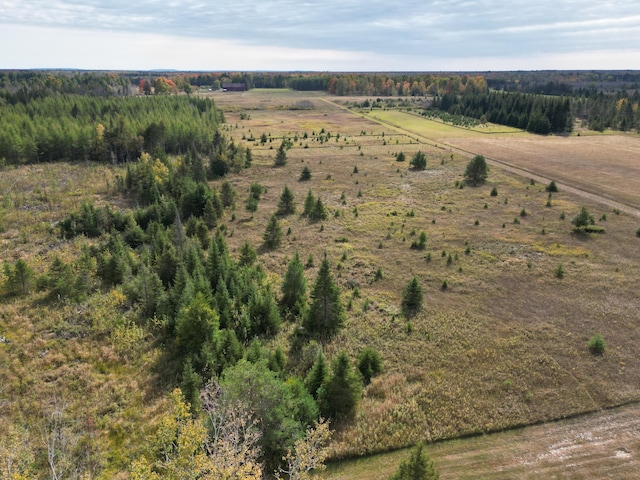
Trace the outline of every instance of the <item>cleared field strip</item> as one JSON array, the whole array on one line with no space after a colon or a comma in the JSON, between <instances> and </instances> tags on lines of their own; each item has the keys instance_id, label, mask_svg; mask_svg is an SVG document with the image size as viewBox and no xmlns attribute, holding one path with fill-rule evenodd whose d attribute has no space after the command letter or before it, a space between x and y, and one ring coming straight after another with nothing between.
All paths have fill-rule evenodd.
<instances>
[{"instance_id":1,"label":"cleared field strip","mask_svg":"<svg viewBox=\"0 0 640 480\"><path fill-rule=\"evenodd\" d=\"M495 134L528 135L521 130L505 126L490 124L471 128L449 124L443 122L435 119L431 119L420 116L416 114L392 110L374 110L370 113L366 114L367 117L393 125L423 136L433 138L434 133L440 134L455 138L460 137L495 135Z\"/></svg>"},{"instance_id":2,"label":"cleared field strip","mask_svg":"<svg viewBox=\"0 0 640 480\"><path fill-rule=\"evenodd\" d=\"M442 442L428 446L427 451L439 469L442 479L511 479L556 478L589 479L601 478L640 479L640 404L634 404L619 408L581 416L570 419L522 428L488 435ZM357 460L347 461L330 466L322 478L326 480L366 480L387 479L396 469L400 462L408 456L409 449Z\"/></svg>"}]
</instances>

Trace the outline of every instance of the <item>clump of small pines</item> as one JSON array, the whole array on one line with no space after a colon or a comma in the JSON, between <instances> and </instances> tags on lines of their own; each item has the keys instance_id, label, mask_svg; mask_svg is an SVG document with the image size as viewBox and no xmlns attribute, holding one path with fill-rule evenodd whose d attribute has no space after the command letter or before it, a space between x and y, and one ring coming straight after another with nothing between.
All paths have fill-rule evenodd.
<instances>
[{"instance_id":1,"label":"clump of small pines","mask_svg":"<svg viewBox=\"0 0 640 480\"><path fill-rule=\"evenodd\" d=\"M426 247L427 236L425 232L423 230L420 234L419 238L417 240L413 241L410 247L411 249L420 250L424 250Z\"/></svg>"},{"instance_id":2,"label":"clump of small pines","mask_svg":"<svg viewBox=\"0 0 640 480\"><path fill-rule=\"evenodd\" d=\"M605 228L601 226L595 224L595 220L593 216L586 207L582 206L578 214L573 218L571 222L574 226L573 231L575 233L605 233Z\"/></svg>"}]
</instances>

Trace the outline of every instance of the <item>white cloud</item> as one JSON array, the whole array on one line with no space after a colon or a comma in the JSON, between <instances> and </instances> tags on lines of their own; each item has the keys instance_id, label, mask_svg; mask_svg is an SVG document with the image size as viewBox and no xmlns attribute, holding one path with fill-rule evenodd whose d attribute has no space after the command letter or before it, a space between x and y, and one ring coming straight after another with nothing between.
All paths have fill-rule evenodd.
<instances>
[{"instance_id":1,"label":"white cloud","mask_svg":"<svg viewBox=\"0 0 640 480\"><path fill-rule=\"evenodd\" d=\"M189 70L289 70L297 69L316 70L327 69L331 64L347 70L350 65L359 65L363 53L325 49L303 49L292 47L266 46L256 46L225 39L202 39L142 33L133 33L75 30L43 27L5 26L0 27L0 42L20 45L20 49L3 49L0 53L0 66L7 68L65 68L131 70L166 69Z\"/></svg>"},{"instance_id":2,"label":"white cloud","mask_svg":"<svg viewBox=\"0 0 640 480\"><path fill-rule=\"evenodd\" d=\"M357 69L390 70L392 65L414 70L413 65L426 65L429 70L461 61L475 66L479 59L504 64L520 59L529 60L533 69L535 58L554 58L564 54L606 51L623 64L621 68L638 68L640 62L634 52L640 50L640 4L635 0L606 1L602 0L512 0L508 2L493 0L406 0L400 3L383 0L308 0L304 3L293 0L263 0L259 2L221 2L217 0L0 0L0 35L10 47L0 51L0 69L24 64L91 68L114 68L117 64L130 68L156 68L328 69ZM609 59L594 54L591 59L580 57L584 68L604 68L598 61ZM162 56L152 51L140 55L151 38L166 51ZM8 33L19 28L26 43L20 43ZM229 54L219 50L221 39L227 42ZM117 47L118 54L101 43L102 39ZM88 47L98 55L85 54ZM216 51L215 60L208 54Z\"/></svg>"}]
</instances>

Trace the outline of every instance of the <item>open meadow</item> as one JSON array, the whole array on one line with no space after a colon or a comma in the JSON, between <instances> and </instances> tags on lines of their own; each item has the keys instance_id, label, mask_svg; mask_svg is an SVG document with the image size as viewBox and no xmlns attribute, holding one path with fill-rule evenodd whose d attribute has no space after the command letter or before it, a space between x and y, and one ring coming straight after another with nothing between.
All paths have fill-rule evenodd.
<instances>
[{"instance_id":1,"label":"open meadow","mask_svg":"<svg viewBox=\"0 0 640 480\"><path fill-rule=\"evenodd\" d=\"M357 111L322 93L256 89L248 92L206 93L226 115L222 131L252 152L252 167L226 177L237 193L235 210L224 217L224 235L232 257L237 259L244 241L256 247L269 286L278 293L289 262L298 251L310 286L324 255L329 259L347 315L345 326L323 346L329 361L344 349L353 360L366 345L380 352L384 370L366 387L353 420L336 425L329 452L331 461L373 454L428 442L443 478L471 478L480 466L456 458L458 445L444 440L485 434L635 403L640 400L640 369L638 315L640 304L640 218L640 171L636 160L640 144L638 135L543 137L494 126L466 130L394 110ZM163 376L161 347L129 316L122 288L103 289L79 305L65 303L52 311L41 292L26 299L9 297L0 304L0 405L10 405L0 417L0 426L22 416L37 418L45 405L63 397L93 437L106 468L102 477L117 479L154 425L154 418L166 405L165 392L177 379ZM7 167L0 174L0 256L11 261L24 257L39 275L55 253L64 259L79 255L93 241L82 237L65 241L55 225L88 198L97 206L129 207L131 202L116 187L125 177L125 167L78 162ZM279 219L284 236L278 249L263 248L263 235L286 184L294 194L297 211ZM521 478L532 478L526 450L512 451L517 468L509 470L507 457L498 452L476 462L492 466L482 474L494 478L494 466ZM472 154L484 154L491 163L487 183L476 187L463 185L463 172ZM401 311L402 289L415 276L424 290L423 308L408 319ZM301 358L289 350L294 324L283 322L282 331L270 341L287 352L290 371L303 374ZM585 205L605 234L574 234L571 221ZM314 223L300 214L309 191L327 207L328 219ZM601 472L640 454L632 440L619 453L599 458ZM254 213L244 207L254 182L266 188ZM586 344L595 333L605 337L606 352L594 356ZM325 478L373 478L359 465L358 472L344 475L333 467ZM410 168L410 159L419 150L427 155L427 167L421 171ZM285 166L273 166L282 139L290 142ZM559 192L548 193L545 182L532 180L528 173L558 181ZM403 457L401 451L385 459L386 479ZM520 442L519 434L511 432L502 446ZM625 210L611 208L606 199L625 204ZM424 231L425 247L411 248ZM305 166L312 172L310 180L299 180ZM9 393L26 400L8 402ZM518 168L500 168L499 161ZM590 195L572 193L585 188ZM560 468L572 469L568 459Z\"/></svg>"},{"instance_id":2,"label":"open meadow","mask_svg":"<svg viewBox=\"0 0 640 480\"><path fill-rule=\"evenodd\" d=\"M335 458L361 455L412 444L420 440L433 441L555 419L639 400L640 365L637 354L638 263L638 219L593 200L564 192L549 194L543 184L494 166L485 186L456 188L469 158L447 144L493 158L502 144L501 160L578 187L600 180L590 191L603 191L632 206L634 189L640 176L628 153L640 149L640 138L631 135L559 138L509 132L488 135L421 119L415 115L374 111L369 119L349 111L325 97L285 91L261 109L262 93L218 94L215 101L223 110L232 105L235 112L227 114L227 127L236 140L253 149L255 166L232 182L246 196L251 181L265 184L268 193L255 215L239 214L228 243L237 248L246 237L257 244L284 184L292 188L300 206L309 188L329 206L330 220L316 225L296 216L284 220L283 230L292 229L281 248L260 258L270 269L283 275L287 260L296 252L319 259L326 252L340 280L344 302L350 306L346 328L325 348L329 356L343 348L354 353L369 344L381 353L385 371L367 388L356 420L338 431L331 448ZM425 288L425 308L409 321L400 314L400 293L414 274ZM584 204L607 233L587 236L572 234L571 219ZM294 140L285 167L273 168L273 157L283 135ZM603 356L591 355L586 343L595 332L603 334L608 346ZM428 158L426 171L409 170L409 158L420 149ZM426 250L411 250L410 245L423 230L428 238ZM614 170L620 183L616 186L591 167ZM297 181L304 165L312 169L311 182ZM582 158L574 146L583 141L588 156ZM263 133L274 139L263 146L258 140ZM306 100L308 109L286 109ZM406 163L395 161L398 152L405 152ZM546 158L532 165L523 159ZM383 271L383 279L374 279L377 268ZM560 265L564 275L555 274Z\"/></svg>"},{"instance_id":3,"label":"open meadow","mask_svg":"<svg viewBox=\"0 0 640 480\"><path fill-rule=\"evenodd\" d=\"M472 128L459 127L432 120L428 120L409 113L397 111L373 111L367 115L375 120L417 135L428 141L455 149L462 153L482 153L487 159L572 186L584 191L628 205L635 209L640 208L640 163L636 160L640 154L640 139L637 134L630 133L604 134L582 130L579 134L542 136L529 134L513 128L494 125L482 125Z\"/></svg>"}]
</instances>

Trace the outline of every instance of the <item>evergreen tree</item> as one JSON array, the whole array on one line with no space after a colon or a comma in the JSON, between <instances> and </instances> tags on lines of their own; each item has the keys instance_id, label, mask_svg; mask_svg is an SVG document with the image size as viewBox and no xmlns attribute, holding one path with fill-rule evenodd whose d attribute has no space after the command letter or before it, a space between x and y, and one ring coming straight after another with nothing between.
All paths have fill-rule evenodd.
<instances>
[{"instance_id":1,"label":"evergreen tree","mask_svg":"<svg viewBox=\"0 0 640 480\"><path fill-rule=\"evenodd\" d=\"M264 245L269 249L274 249L280 246L282 239L283 235L282 230L280 226L279 221L276 215L272 214L263 235Z\"/></svg>"},{"instance_id":2,"label":"evergreen tree","mask_svg":"<svg viewBox=\"0 0 640 480\"><path fill-rule=\"evenodd\" d=\"M279 200L277 214L280 215L287 215L295 213L295 204L294 195L287 185L285 185Z\"/></svg>"},{"instance_id":3,"label":"evergreen tree","mask_svg":"<svg viewBox=\"0 0 640 480\"><path fill-rule=\"evenodd\" d=\"M223 329L219 331L218 354L217 360L218 368L216 374L221 375L224 370L230 366L235 365L243 356L244 350L234 331L230 329Z\"/></svg>"},{"instance_id":4,"label":"evergreen tree","mask_svg":"<svg viewBox=\"0 0 640 480\"><path fill-rule=\"evenodd\" d=\"M422 170L426 169L427 161L426 156L423 152L419 151L415 153L410 162L410 164L414 169L418 170Z\"/></svg>"},{"instance_id":5,"label":"evergreen tree","mask_svg":"<svg viewBox=\"0 0 640 480\"><path fill-rule=\"evenodd\" d=\"M309 334L330 335L335 333L343 326L345 319L342 303L340 297L340 291L333 279L330 269L330 265L325 253L325 256L319 269L318 275L311 294L312 302L303 323L304 327Z\"/></svg>"},{"instance_id":6,"label":"evergreen tree","mask_svg":"<svg viewBox=\"0 0 640 480\"><path fill-rule=\"evenodd\" d=\"M211 229L215 227L219 216L217 212L212 198L208 198L206 202L204 208L203 215L203 219L208 228Z\"/></svg>"},{"instance_id":7,"label":"evergreen tree","mask_svg":"<svg viewBox=\"0 0 640 480\"><path fill-rule=\"evenodd\" d=\"M220 197L222 204L225 208L233 209L235 208L236 192L231 184L227 179L221 183Z\"/></svg>"},{"instance_id":8,"label":"evergreen tree","mask_svg":"<svg viewBox=\"0 0 640 480\"><path fill-rule=\"evenodd\" d=\"M363 378L365 384L370 383L372 377L380 373L382 369L382 361L378 352L367 345L358 356L357 361L358 370L359 370Z\"/></svg>"},{"instance_id":9,"label":"evergreen tree","mask_svg":"<svg viewBox=\"0 0 640 480\"><path fill-rule=\"evenodd\" d=\"M210 374L216 371L216 354L218 338L218 314L208 305L204 296L200 293L196 293L191 302L180 310L176 323L176 333L179 352L183 358L190 358L195 371L201 374L206 373Z\"/></svg>"},{"instance_id":10,"label":"evergreen tree","mask_svg":"<svg viewBox=\"0 0 640 480\"><path fill-rule=\"evenodd\" d=\"M4 264L4 272L6 279L6 289L8 293L16 295L24 295L30 292L33 285L34 273L25 260L19 259L12 265L8 262Z\"/></svg>"},{"instance_id":11,"label":"evergreen tree","mask_svg":"<svg viewBox=\"0 0 640 480\"><path fill-rule=\"evenodd\" d=\"M304 166L299 178L299 181L310 181L312 176L311 171L307 165Z\"/></svg>"},{"instance_id":12,"label":"evergreen tree","mask_svg":"<svg viewBox=\"0 0 640 480\"><path fill-rule=\"evenodd\" d=\"M120 234L117 233L110 236L109 240L105 246L103 251L99 254L97 262L97 274L106 286L111 287L123 283L130 272L129 258L127 249Z\"/></svg>"},{"instance_id":13,"label":"evergreen tree","mask_svg":"<svg viewBox=\"0 0 640 480\"><path fill-rule=\"evenodd\" d=\"M234 302L227 288L225 281L221 278L219 279L214 298L215 306L219 316L219 322L220 328L232 328L234 321Z\"/></svg>"},{"instance_id":14,"label":"evergreen tree","mask_svg":"<svg viewBox=\"0 0 640 480\"><path fill-rule=\"evenodd\" d=\"M476 155L467 165L464 174L465 179L469 182L474 186L483 183L486 179L488 175L488 169L484 155Z\"/></svg>"},{"instance_id":15,"label":"evergreen tree","mask_svg":"<svg viewBox=\"0 0 640 480\"><path fill-rule=\"evenodd\" d=\"M246 210L252 213L256 212L258 208L258 200L254 197L250 195L247 199L245 206Z\"/></svg>"},{"instance_id":16,"label":"evergreen tree","mask_svg":"<svg viewBox=\"0 0 640 480\"><path fill-rule=\"evenodd\" d=\"M256 288L251 296L249 300L248 309L249 317L251 320L251 333L255 335L266 335L273 336L279 332L281 324L281 318L274 298L272 292L267 289L258 289Z\"/></svg>"},{"instance_id":17,"label":"evergreen tree","mask_svg":"<svg viewBox=\"0 0 640 480\"><path fill-rule=\"evenodd\" d=\"M326 220L328 215L323 203L320 198L317 198L309 217L311 220L316 221Z\"/></svg>"},{"instance_id":18,"label":"evergreen tree","mask_svg":"<svg viewBox=\"0 0 640 480\"><path fill-rule=\"evenodd\" d=\"M332 363L332 373L329 380L318 390L318 402L322 415L328 418L344 419L354 417L357 405L362 395L362 383L359 375L353 367L346 353L347 352L341 351Z\"/></svg>"},{"instance_id":19,"label":"evergreen tree","mask_svg":"<svg viewBox=\"0 0 640 480\"><path fill-rule=\"evenodd\" d=\"M159 254L156 266L156 270L165 287L169 287L173 282L176 276L180 263L180 259L178 253L173 245L169 245Z\"/></svg>"},{"instance_id":20,"label":"evergreen tree","mask_svg":"<svg viewBox=\"0 0 640 480\"><path fill-rule=\"evenodd\" d=\"M396 157L396 161L399 162L404 162L406 159L406 157L404 153L403 152L399 152Z\"/></svg>"},{"instance_id":21,"label":"evergreen tree","mask_svg":"<svg viewBox=\"0 0 640 480\"><path fill-rule=\"evenodd\" d=\"M304 268L299 258L298 252L296 252L292 260L290 261L281 286L282 297L280 301L281 308L285 313L295 317L301 314L306 303L306 280L304 274Z\"/></svg>"},{"instance_id":22,"label":"evergreen tree","mask_svg":"<svg viewBox=\"0 0 640 480\"><path fill-rule=\"evenodd\" d=\"M196 182L200 182L204 183L207 179L207 172L203 160L201 156L194 152L191 156L191 176Z\"/></svg>"},{"instance_id":23,"label":"evergreen tree","mask_svg":"<svg viewBox=\"0 0 640 480\"><path fill-rule=\"evenodd\" d=\"M254 198L258 201L261 199L261 195L263 194L265 190L264 186L257 182L255 182L250 185L250 196Z\"/></svg>"},{"instance_id":24,"label":"evergreen tree","mask_svg":"<svg viewBox=\"0 0 640 480\"><path fill-rule=\"evenodd\" d=\"M190 359L185 359L183 366L183 370L181 375L180 388L186 401L190 406L191 413L195 416L197 415L201 406L200 393L200 388L202 383L202 379L198 373L194 369Z\"/></svg>"},{"instance_id":25,"label":"evergreen tree","mask_svg":"<svg viewBox=\"0 0 640 480\"><path fill-rule=\"evenodd\" d=\"M402 462L399 467L398 471L390 477L390 480L439 480L439 473L431 459L427 455L423 444L420 442L412 452L409 459Z\"/></svg>"},{"instance_id":26,"label":"evergreen tree","mask_svg":"<svg viewBox=\"0 0 640 480\"><path fill-rule=\"evenodd\" d=\"M210 156L209 166L210 178L215 179L223 177L230 171L230 165L226 151L213 151Z\"/></svg>"},{"instance_id":27,"label":"evergreen tree","mask_svg":"<svg viewBox=\"0 0 640 480\"><path fill-rule=\"evenodd\" d=\"M125 292L129 300L138 304L140 309L140 314L143 319L149 319L164 309L167 304L167 295L162 283L157 273L152 270L149 266L143 263L140 267L137 275L126 285Z\"/></svg>"},{"instance_id":28,"label":"evergreen tree","mask_svg":"<svg viewBox=\"0 0 640 480\"><path fill-rule=\"evenodd\" d=\"M177 250L177 251L181 257L184 252L186 241L186 234L178 211L176 211L172 228L172 237L173 243Z\"/></svg>"},{"instance_id":29,"label":"evergreen tree","mask_svg":"<svg viewBox=\"0 0 640 480\"><path fill-rule=\"evenodd\" d=\"M570 222L575 226L575 230L586 229L584 228L595 224L595 220L586 207L582 206L579 212Z\"/></svg>"},{"instance_id":30,"label":"evergreen tree","mask_svg":"<svg viewBox=\"0 0 640 480\"><path fill-rule=\"evenodd\" d=\"M306 377L304 382L307 389L312 396L317 399L319 389L328 382L330 374L328 365L322 349L319 347L315 361Z\"/></svg>"},{"instance_id":31,"label":"evergreen tree","mask_svg":"<svg viewBox=\"0 0 640 480\"><path fill-rule=\"evenodd\" d=\"M287 164L286 145L284 141L283 141L278 149L277 153L276 154L275 163L274 161L275 166L283 166Z\"/></svg>"},{"instance_id":32,"label":"evergreen tree","mask_svg":"<svg viewBox=\"0 0 640 480\"><path fill-rule=\"evenodd\" d=\"M422 288L415 275L409 282L403 291L402 296L402 308L403 312L406 316L410 316L416 313L421 308L423 300L423 293Z\"/></svg>"},{"instance_id":33,"label":"evergreen tree","mask_svg":"<svg viewBox=\"0 0 640 480\"><path fill-rule=\"evenodd\" d=\"M239 266L250 266L256 261L257 257L257 253L255 249L249 242L248 240L245 240L242 245L240 249L240 253L238 263Z\"/></svg>"},{"instance_id":34,"label":"evergreen tree","mask_svg":"<svg viewBox=\"0 0 640 480\"><path fill-rule=\"evenodd\" d=\"M227 282L230 275L231 267L231 260L229 257L228 252L224 238L219 234L211 238L208 251L207 263L205 267L207 277L210 283L211 289L215 292L220 278Z\"/></svg>"},{"instance_id":35,"label":"evergreen tree","mask_svg":"<svg viewBox=\"0 0 640 480\"><path fill-rule=\"evenodd\" d=\"M206 184L205 186L206 190L204 206L205 206L207 200L211 199L212 204L218 218L222 216L224 212L224 206L221 200L217 190L211 190ZM203 206L203 211L205 210Z\"/></svg>"},{"instance_id":36,"label":"evergreen tree","mask_svg":"<svg viewBox=\"0 0 640 480\"><path fill-rule=\"evenodd\" d=\"M87 293L87 286L82 283L82 276L77 276L72 265L65 262L56 254L45 278L38 281L43 283L43 286L49 288L51 297L60 300L68 300L73 302L77 302L83 299Z\"/></svg>"},{"instance_id":37,"label":"evergreen tree","mask_svg":"<svg viewBox=\"0 0 640 480\"><path fill-rule=\"evenodd\" d=\"M280 374L281 379L286 365L286 357L283 350L281 346L277 346L274 352L270 356L268 362L268 367L271 371Z\"/></svg>"},{"instance_id":38,"label":"evergreen tree","mask_svg":"<svg viewBox=\"0 0 640 480\"><path fill-rule=\"evenodd\" d=\"M316 204L316 200L311 190L309 190L305 199L303 214L305 216L309 217L312 213L314 209Z\"/></svg>"}]
</instances>

